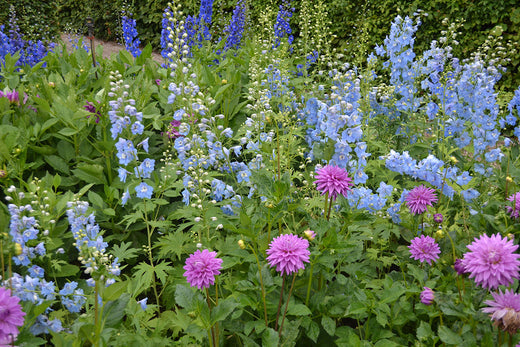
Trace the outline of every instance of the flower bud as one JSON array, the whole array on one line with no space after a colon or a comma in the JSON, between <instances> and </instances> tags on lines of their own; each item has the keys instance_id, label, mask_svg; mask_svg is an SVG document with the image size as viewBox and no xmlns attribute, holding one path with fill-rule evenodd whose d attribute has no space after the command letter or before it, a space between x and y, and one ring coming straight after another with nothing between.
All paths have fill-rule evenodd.
<instances>
[{"instance_id":1,"label":"flower bud","mask_svg":"<svg viewBox=\"0 0 520 347\"><path fill-rule=\"evenodd\" d=\"M22 247L19 243L15 243L14 248L15 255L17 256L21 254L22 254Z\"/></svg>"},{"instance_id":2,"label":"flower bud","mask_svg":"<svg viewBox=\"0 0 520 347\"><path fill-rule=\"evenodd\" d=\"M305 237L310 241L314 240L316 236L315 232L313 230L307 229L309 230L305 230L304 233Z\"/></svg>"},{"instance_id":3,"label":"flower bud","mask_svg":"<svg viewBox=\"0 0 520 347\"><path fill-rule=\"evenodd\" d=\"M246 247L244 242L241 238L238 242L238 244L241 249L245 249Z\"/></svg>"}]
</instances>

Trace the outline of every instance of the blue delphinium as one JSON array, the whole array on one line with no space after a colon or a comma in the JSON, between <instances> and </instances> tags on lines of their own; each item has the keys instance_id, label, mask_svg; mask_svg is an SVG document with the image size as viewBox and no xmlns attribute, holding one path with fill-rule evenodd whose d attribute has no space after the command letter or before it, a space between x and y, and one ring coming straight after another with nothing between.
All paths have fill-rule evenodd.
<instances>
[{"instance_id":1,"label":"blue delphinium","mask_svg":"<svg viewBox=\"0 0 520 347\"><path fill-rule=\"evenodd\" d=\"M132 14L128 12L128 16L124 14L123 10L122 23L122 27L124 43L126 48L134 57L138 57L141 53L140 47L140 41L138 37L138 33L136 27L136 21L132 18Z\"/></svg>"},{"instance_id":2,"label":"blue delphinium","mask_svg":"<svg viewBox=\"0 0 520 347\"><path fill-rule=\"evenodd\" d=\"M279 11L277 15L276 21L274 25L275 41L274 46L275 48L279 46L281 42L282 38L287 37L288 45L292 44L294 38L292 34L292 30L289 22L294 12L294 7L291 7L291 1L283 0L282 4L279 7Z\"/></svg>"},{"instance_id":3,"label":"blue delphinium","mask_svg":"<svg viewBox=\"0 0 520 347\"><path fill-rule=\"evenodd\" d=\"M241 41L243 35L245 24L246 7L244 0L238 0L233 12L231 20L229 24L224 31L227 35L224 50L225 51L229 49L237 49L240 47Z\"/></svg>"}]
</instances>

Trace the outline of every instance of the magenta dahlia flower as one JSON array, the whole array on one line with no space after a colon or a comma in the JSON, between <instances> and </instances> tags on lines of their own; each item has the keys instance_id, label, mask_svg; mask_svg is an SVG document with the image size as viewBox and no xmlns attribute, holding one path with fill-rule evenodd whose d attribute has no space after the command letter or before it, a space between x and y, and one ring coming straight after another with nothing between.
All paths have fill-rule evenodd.
<instances>
[{"instance_id":1,"label":"magenta dahlia flower","mask_svg":"<svg viewBox=\"0 0 520 347\"><path fill-rule=\"evenodd\" d=\"M183 274L186 278L188 283L193 287L195 286L202 290L204 288L209 288L209 286L214 284L215 280L215 276L220 274L221 265L223 261L222 259L216 257L216 252L211 252L206 249L200 251L199 249L189 256L186 261L186 265L182 268L187 271Z\"/></svg>"},{"instance_id":2,"label":"magenta dahlia flower","mask_svg":"<svg viewBox=\"0 0 520 347\"><path fill-rule=\"evenodd\" d=\"M324 195L327 193L334 201L338 195L342 195L346 197L348 192L353 191L349 188L353 185L352 180L348 175L348 173L345 169L335 166L327 165L317 171L316 178L315 182L319 191Z\"/></svg>"},{"instance_id":3,"label":"magenta dahlia flower","mask_svg":"<svg viewBox=\"0 0 520 347\"><path fill-rule=\"evenodd\" d=\"M3 287L0 287L0 345L12 344L16 339L19 332L18 327L23 326L25 313L23 312L19 303L20 299L15 296L11 296L11 291Z\"/></svg>"},{"instance_id":4,"label":"magenta dahlia flower","mask_svg":"<svg viewBox=\"0 0 520 347\"><path fill-rule=\"evenodd\" d=\"M503 294L500 290L498 293L492 293L494 300L488 300L484 302L489 306L482 309L482 311L490 314L491 321L494 321L494 325L511 334L515 334L520 327L520 294L516 294L511 290L506 289L506 290Z\"/></svg>"},{"instance_id":5,"label":"magenta dahlia flower","mask_svg":"<svg viewBox=\"0 0 520 347\"><path fill-rule=\"evenodd\" d=\"M459 275L464 275L466 272L465 266L464 265L462 259L456 259L454 263L454 269L458 274Z\"/></svg>"},{"instance_id":6,"label":"magenta dahlia flower","mask_svg":"<svg viewBox=\"0 0 520 347\"><path fill-rule=\"evenodd\" d=\"M276 266L276 270L282 274L290 274L304 268L304 262L309 262L310 251L308 249L309 244L307 240L292 234L283 234L273 239L266 252L268 255L267 259L269 264L271 267Z\"/></svg>"},{"instance_id":7,"label":"magenta dahlia flower","mask_svg":"<svg viewBox=\"0 0 520 347\"><path fill-rule=\"evenodd\" d=\"M408 194L406 198L406 204L410 210L413 215L421 214L427 210L427 206L432 206L433 202L437 202L437 198L434 189L421 185L412 189Z\"/></svg>"},{"instance_id":8,"label":"magenta dahlia flower","mask_svg":"<svg viewBox=\"0 0 520 347\"><path fill-rule=\"evenodd\" d=\"M430 266L432 261L436 261L439 257L440 251L439 245L436 243L435 239L429 236L421 235L421 237L417 237L411 240L411 245L407 247L409 247L411 255L410 257L416 260L420 260L422 262L427 262Z\"/></svg>"},{"instance_id":9,"label":"magenta dahlia flower","mask_svg":"<svg viewBox=\"0 0 520 347\"><path fill-rule=\"evenodd\" d=\"M434 294L433 290L428 287L423 287L424 290L421 292L420 296L420 300L423 304L427 305L431 305L433 303L434 299Z\"/></svg>"},{"instance_id":10,"label":"magenta dahlia flower","mask_svg":"<svg viewBox=\"0 0 520 347\"><path fill-rule=\"evenodd\" d=\"M470 273L469 278L474 278L475 282L485 288L490 289L495 289L502 285L508 286L513 283L514 279L519 277L519 272L520 262L518 259L520 255L513 252L519 247L513 244L513 240L511 240L506 237L502 238L498 233L489 237L484 234L479 239L475 238L475 241L466 247L471 251L464 254L463 263L466 271Z\"/></svg>"},{"instance_id":11,"label":"magenta dahlia flower","mask_svg":"<svg viewBox=\"0 0 520 347\"><path fill-rule=\"evenodd\" d=\"M518 192L514 194L507 198L507 200L513 203L513 207L509 206L506 206L506 208L511 217L516 219L519 218L520 206L520 192Z\"/></svg>"}]
</instances>

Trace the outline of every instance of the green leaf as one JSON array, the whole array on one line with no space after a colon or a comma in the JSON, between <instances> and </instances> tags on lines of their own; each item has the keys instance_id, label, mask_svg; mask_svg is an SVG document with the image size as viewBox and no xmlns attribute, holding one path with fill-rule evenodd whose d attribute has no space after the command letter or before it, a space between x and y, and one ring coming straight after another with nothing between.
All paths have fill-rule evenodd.
<instances>
[{"instance_id":1,"label":"green leaf","mask_svg":"<svg viewBox=\"0 0 520 347\"><path fill-rule=\"evenodd\" d=\"M432 330L430 325L424 321L421 321L419 328L417 330L416 336L419 341L423 341L429 339L427 338L433 337L434 334Z\"/></svg>"},{"instance_id":2,"label":"green leaf","mask_svg":"<svg viewBox=\"0 0 520 347\"><path fill-rule=\"evenodd\" d=\"M323 316L321 320L321 324L324 329L330 336L334 336L336 329L336 325L335 321L331 318L327 316Z\"/></svg>"},{"instance_id":3,"label":"green leaf","mask_svg":"<svg viewBox=\"0 0 520 347\"><path fill-rule=\"evenodd\" d=\"M110 301L105 304L103 311L103 315L105 324L105 328L108 327L115 327L120 324L125 314L125 309L130 299L130 295L127 293L123 293L118 299L114 301Z\"/></svg>"},{"instance_id":4,"label":"green leaf","mask_svg":"<svg viewBox=\"0 0 520 347\"><path fill-rule=\"evenodd\" d=\"M93 191L89 191L88 194L88 198L94 207L95 206L101 208L103 208L104 203L103 200L100 195L96 193Z\"/></svg>"},{"instance_id":5,"label":"green leaf","mask_svg":"<svg viewBox=\"0 0 520 347\"><path fill-rule=\"evenodd\" d=\"M171 269L172 268L168 265L171 263L167 262L164 261L160 263L155 265L154 267L156 276L161 282L164 285L168 276L167 271Z\"/></svg>"},{"instance_id":6,"label":"green leaf","mask_svg":"<svg viewBox=\"0 0 520 347\"><path fill-rule=\"evenodd\" d=\"M129 283L126 281L122 281L124 282L117 282L111 285L105 289L103 291L103 299L104 301L108 301L115 300L124 294Z\"/></svg>"},{"instance_id":7,"label":"green leaf","mask_svg":"<svg viewBox=\"0 0 520 347\"><path fill-rule=\"evenodd\" d=\"M69 137L70 136L72 136L78 133L80 131L75 129L69 128L66 127L58 131L59 134Z\"/></svg>"},{"instance_id":8,"label":"green leaf","mask_svg":"<svg viewBox=\"0 0 520 347\"><path fill-rule=\"evenodd\" d=\"M176 287L175 296L175 300L178 305L190 311L194 308L193 302L195 297L195 292L189 288L183 285L179 284Z\"/></svg>"},{"instance_id":9,"label":"green leaf","mask_svg":"<svg viewBox=\"0 0 520 347\"><path fill-rule=\"evenodd\" d=\"M70 264L60 265L56 270L57 271L52 271L48 274L52 277L66 277L73 276L79 272L81 270L78 266Z\"/></svg>"},{"instance_id":10,"label":"green leaf","mask_svg":"<svg viewBox=\"0 0 520 347\"><path fill-rule=\"evenodd\" d=\"M111 254L118 258L119 261L122 262L125 260L130 259L137 257L139 250L135 248L131 248L129 247L133 244L130 242L122 242L120 245L114 244L112 248Z\"/></svg>"},{"instance_id":11,"label":"green leaf","mask_svg":"<svg viewBox=\"0 0 520 347\"><path fill-rule=\"evenodd\" d=\"M463 342L462 338L445 325L443 325L439 327L438 332L439 337L441 341L447 344L454 345L461 345Z\"/></svg>"},{"instance_id":12,"label":"green leaf","mask_svg":"<svg viewBox=\"0 0 520 347\"><path fill-rule=\"evenodd\" d=\"M103 174L103 166L95 164L80 164L76 169L72 170L73 174L78 178L88 183L97 184L105 184L105 178Z\"/></svg>"},{"instance_id":13,"label":"green leaf","mask_svg":"<svg viewBox=\"0 0 520 347\"><path fill-rule=\"evenodd\" d=\"M278 347L279 343L279 338L278 334L275 330L271 328L268 328L263 332L262 337L262 346L267 347Z\"/></svg>"},{"instance_id":14,"label":"green leaf","mask_svg":"<svg viewBox=\"0 0 520 347\"><path fill-rule=\"evenodd\" d=\"M289 305L288 311L287 313L288 315L303 316L309 315L312 313L309 309L308 307L303 304L296 304L294 305Z\"/></svg>"},{"instance_id":15,"label":"green leaf","mask_svg":"<svg viewBox=\"0 0 520 347\"><path fill-rule=\"evenodd\" d=\"M232 298L228 298L224 300L220 300L218 306L217 306L212 310L211 315L211 323L212 325L227 318L234 310L239 304Z\"/></svg>"}]
</instances>

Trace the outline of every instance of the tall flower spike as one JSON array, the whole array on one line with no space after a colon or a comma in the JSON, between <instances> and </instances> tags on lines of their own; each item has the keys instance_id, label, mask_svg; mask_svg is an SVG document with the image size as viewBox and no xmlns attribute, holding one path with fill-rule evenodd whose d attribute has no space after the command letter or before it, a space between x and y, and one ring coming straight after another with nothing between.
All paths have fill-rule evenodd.
<instances>
[{"instance_id":1,"label":"tall flower spike","mask_svg":"<svg viewBox=\"0 0 520 347\"><path fill-rule=\"evenodd\" d=\"M514 253L519 245L514 245L513 241L506 237L502 238L500 234L495 234L490 237L484 234L479 239L475 238L475 241L466 247L471 251L464 254L463 263L466 271L470 273L469 278L474 278L475 282L485 288L490 289L496 289L501 285L508 286L513 283L514 279L519 278L520 263L519 254Z\"/></svg>"},{"instance_id":2,"label":"tall flower spike","mask_svg":"<svg viewBox=\"0 0 520 347\"><path fill-rule=\"evenodd\" d=\"M315 182L319 191L323 194L324 196L327 192L334 201L338 195L342 195L346 198L348 192L352 191L350 187L353 185L352 180L348 175L348 173L345 169L335 166L327 165L319 170L318 169Z\"/></svg>"},{"instance_id":3,"label":"tall flower spike","mask_svg":"<svg viewBox=\"0 0 520 347\"><path fill-rule=\"evenodd\" d=\"M268 257L267 258L269 265L272 267L276 266L276 270L281 273L281 275L287 274L288 275L304 268L304 262L309 262L310 251L308 249L309 244L307 240L292 234L283 234L273 239L267 250Z\"/></svg>"}]
</instances>

